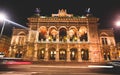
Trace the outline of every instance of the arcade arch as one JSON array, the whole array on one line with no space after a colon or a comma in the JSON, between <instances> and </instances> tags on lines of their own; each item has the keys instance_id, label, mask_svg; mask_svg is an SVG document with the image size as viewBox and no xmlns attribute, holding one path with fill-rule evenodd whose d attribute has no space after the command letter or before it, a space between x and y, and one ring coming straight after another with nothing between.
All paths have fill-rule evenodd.
<instances>
[{"instance_id":1,"label":"arcade arch","mask_svg":"<svg viewBox=\"0 0 120 75\"><path fill-rule=\"evenodd\" d=\"M83 26L81 26L79 30L79 34L78 32L79 36L80 41L88 41L88 31L87 27Z\"/></svg>"},{"instance_id":2,"label":"arcade arch","mask_svg":"<svg viewBox=\"0 0 120 75\"><path fill-rule=\"evenodd\" d=\"M54 40L52 41L56 41L58 32L57 33L57 28L53 27L50 27L48 31L49 33L49 38L48 36L49 41Z\"/></svg>"},{"instance_id":3,"label":"arcade arch","mask_svg":"<svg viewBox=\"0 0 120 75\"><path fill-rule=\"evenodd\" d=\"M59 29L59 41L67 41L67 32L66 28L63 28L63 27Z\"/></svg>"},{"instance_id":4,"label":"arcade arch","mask_svg":"<svg viewBox=\"0 0 120 75\"><path fill-rule=\"evenodd\" d=\"M39 36L38 40L41 41L41 40L45 41L46 39L47 32L47 28L45 26L41 26L39 29Z\"/></svg>"}]
</instances>

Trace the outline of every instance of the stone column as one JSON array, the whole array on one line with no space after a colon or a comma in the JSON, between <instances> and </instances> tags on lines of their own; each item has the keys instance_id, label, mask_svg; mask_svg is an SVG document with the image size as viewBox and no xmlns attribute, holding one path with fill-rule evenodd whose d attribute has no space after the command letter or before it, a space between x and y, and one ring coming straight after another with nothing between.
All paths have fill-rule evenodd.
<instances>
[{"instance_id":1,"label":"stone column","mask_svg":"<svg viewBox=\"0 0 120 75\"><path fill-rule=\"evenodd\" d=\"M36 39L35 43L36 42L40 41L38 40L39 36L39 32L37 30L36 33L36 38L35 41Z\"/></svg>"},{"instance_id":2,"label":"stone column","mask_svg":"<svg viewBox=\"0 0 120 75\"><path fill-rule=\"evenodd\" d=\"M78 62L82 62L81 55L81 49L79 44L78 51Z\"/></svg>"},{"instance_id":3,"label":"stone column","mask_svg":"<svg viewBox=\"0 0 120 75\"><path fill-rule=\"evenodd\" d=\"M56 55L55 61L59 61L59 47L57 43Z\"/></svg>"},{"instance_id":4,"label":"stone column","mask_svg":"<svg viewBox=\"0 0 120 75\"><path fill-rule=\"evenodd\" d=\"M57 44L59 41L59 31L57 32L58 34L56 38Z\"/></svg>"},{"instance_id":5,"label":"stone column","mask_svg":"<svg viewBox=\"0 0 120 75\"><path fill-rule=\"evenodd\" d=\"M26 41L30 41L31 35L31 29L29 29L28 40Z\"/></svg>"},{"instance_id":6,"label":"stone column","mask_svg":"<svg viewBox=\"0 0 120 75\"><path fill-rule=\"evenodd\" d=\"M11 57L13 48L10 47L9 49L9 53L8 56Z\"/></svg>"},{"instance_id":7,"label":"stone column","mask_svg":"<svg viewBox=\"0 0 120 75\"><path fill-rule=\"evenodd\" d=\"M72 61L70 59L70 49L68 44L67 53L67 62L68 62Z\"/></svg>"},{"instance_id":8,"label":"stone column","mask_svg":"<svg viewBox=\"0 0 120 75\"><path fill-rule=\"evenodd\" d=\"M37 61L38 60L37 57L37 52L38 46L37 48L37 44L38 43L34 44L34 52L33 61Z\"/></svg>"},{"instance_id":9,"label":"stone column","mask_svg":"<svg viewBox=\"0 0 120 75\"><path fill-rule=\"evenodd\" d=\"M48 61L48 44L46 44L45 53L45 57L44 61Z\"/></svg>"}]
</instances>

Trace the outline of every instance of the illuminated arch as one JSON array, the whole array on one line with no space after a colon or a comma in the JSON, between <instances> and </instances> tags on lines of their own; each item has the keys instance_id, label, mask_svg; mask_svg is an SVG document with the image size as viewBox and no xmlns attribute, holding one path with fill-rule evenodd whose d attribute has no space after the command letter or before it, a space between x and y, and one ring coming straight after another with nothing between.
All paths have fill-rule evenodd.
<instances>
[{"instance_id":1,"label":"illuminated arch","mask_svg":"<svg viewBox=\"0 0 120 75\"><path fill-rule=\"evenodd\" d=\"M59 41L67 41L67 31L66 27L61 27L59 30Z\"/></svg>"},{"instance_id":2,"label":"illuminated arch","mask_svg":"<svg viewBox=\"0 0 120 75\"><path fill-rule=\"evenodd\" d=\"M77 48L71 48L70 51L70 59L73 60L77 60L78 56L78 52Z\"/></svg>"},{"instance_id":3,"label":"illuminated arch","mask_svg":"<svg viewBox=\"0 0 120 75\"><path fill-rule=\"evenodd\" d=\"M22 31L17 34L19 35L25 35L25 32Z\"/></svg>"},{"instance_id":4,"label":"illuminated arch","mask_svg":"<svg viewBox=\"0 0 120 75\"><path fill-rule=\"evenodd\" d=\"M88 31L87 27L83 26L81 26L78 33L80 41L88 41Z\"/></svg>"},{"instance_id":5,"label":"illuminated arch","mask_svg":"<svg viewBox=\"0 0 120 75\"><path fill-rule=\"evenodd\" d=\"M67 52L66 49L62 48L60 48L59 51L59 59L62 60L66 60L67 56Z\"/></svg>"},{"instance_id":6,"label":"illuminated arch","mask_svg":"<svg viewBox=\"0 0 120 75\"><path fill-rule=\"evenodd\" d=\"M87 33L87 27L83 26L81 26L79 30L79 34L81 35L85 33Z\"/></svg>"},{"instance_id":7,"label":"illuminated arch","mask_svg":"<svg viewBox=\"0 0 120 75\"><path fill-rule=\"evenodd\" d=\"M51 31L49 30L53 28L56 29L56 30L58 29L54 26L50 26L48 29L48 31Z\"/></svg>"},{"instance_id":8,"label":"illuminated arch","mask_svg":"<svg viewBox=\"0 0 120 75\"><path fill-rule=\"evenodd\" d=\"M55 26L51 26L48 30L49 37L48 38L50 42L51 40L56 41L56 39L58 32L56 27Z\"/></svg>"},{"instance_id":9,"label":"illuminated arch","mask_svg":"<svg viewBox=\"0 0 120 75\"><path fill-rule=\"evenodd\" d=\"M100 36L108 36L108 34L104 32L102 32L101 31Z\"/></svg>"},{"instance_id":10,"label":"illuminated arch","mask_svg":"<svg viewBox=\"0 0 120 75\"><path fill-rule=\"evenodd\" d=\"M45 57L45 48L40 48L42 49L38 50L37 56L38 54L38 59L44 59Z\"/></svg>"},{"instance_id":11,"label":"illuminated arch","mask_svg":"<svg viewBox=\"0 0 120 75\"><path fill-rule=\"evenodd\" d=\"M39 29L39 36L38 40L41 41L41 40L45 41L46 39L47 31L47 27L43 26L42 25Z\"/></svg>"},{"instance_id":12,"label":"illuminated arch","mask_svg":"<svg viewBox=\"0 0 120 75\"><path fill-rule=\"evenodd\" d=\"M61 26L58 30L58 32L61 28L65 28L66 30L68 29L64 26Z\"/></svg>"},{"instance_id":13,"label":"illuminated arch","mask_svg":"<svg viewBox=\"0 0 120 75\"><path fill-rule=\"evenodd\" d=\"M72 26L68 29L70 30L71 29L75 29L77 31L79 30L74 26Z\"/></svg>"},{"instance_id":14,"label":"illuminated arch","mask_svg":"<svg viewBox=\"0 0 120 75\"><path fill-rule=\"evenodd\" d=\"M49 55L49 59L51 60L55 60L56 53L56 49L53 47L48 49Z\"/></svg>"},{"instance_id":15,"label":"illuminated arch","mask_svg":"<svg viewBox=\"0 0 120 75\"><path fill-rule=\"evenodd\" d=\"M45 35L47 34L47 28L45 26L41 26L39 29L39 32Z\"/></svg>"}]
</instances>

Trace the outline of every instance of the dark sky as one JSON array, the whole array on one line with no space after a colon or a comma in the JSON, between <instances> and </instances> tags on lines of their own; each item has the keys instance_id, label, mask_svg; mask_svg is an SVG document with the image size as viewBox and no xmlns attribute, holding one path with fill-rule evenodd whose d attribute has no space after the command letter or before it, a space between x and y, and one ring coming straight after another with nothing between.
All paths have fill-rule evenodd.
<instances>
[{"instance_id":1,"label":"dark sky","mask_svg":"<svg viewBox=\"0 0 120 75\"><path fill-rule=\"evenodd\" d=\"M16 22L25 26L27 21L27 18L33 15L34 13L35 8L40 8L41 12L41 15L43 15L49 16L53 13L57 13L58 9L67 9L68 13L69 13L73 14L77 16L77 15L82 16L80 15L85 15L85 11L87 8L91 8L91 13L95 16L99 18L100 18L100 22L99 20L100 26L98 27L103 28L107 28L112 27L118 30L119 30L114 24L115 20L119 18L118 17L120 14L120 2L119 2L120 0L0 0L0 12L2 11L6 12L7 15L10 20ZM5 28L7 30L11 30L13 25L9 26L10 25L8 22ZM7 32L7 35L11 35L11 33L9 32ZM1 22L0 25L2 25ZM3 33L6 34L6 32Z\"/></svg>"}]
</instances>

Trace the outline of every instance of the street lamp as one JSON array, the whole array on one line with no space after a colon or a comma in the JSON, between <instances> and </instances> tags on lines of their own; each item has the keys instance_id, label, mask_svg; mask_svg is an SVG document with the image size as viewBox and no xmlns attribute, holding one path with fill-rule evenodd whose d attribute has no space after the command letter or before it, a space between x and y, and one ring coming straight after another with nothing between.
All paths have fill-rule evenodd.
<instances>
[{"instance_id":1,"label":"street lamp","mask_svg":"<svg viewBox=\"0 0 120 75\"><path fill-rule=\"evenodd\" d=\"M5 14L1 13L0 14L0 21L3 21L3 25L1 30L0 37L2 37L3 32L5 25L5 21L6 17Z\"/></svg>"},{"instance_id":2,"label":"street lamp","mask_svg":"<svg viewBox=\"0 0 120 75\"><path fill-rule=\"evenodd\" d=\"M120 26L120 21L117 21L116 24L118 26Z\"/></svg>"}]
</instances>

